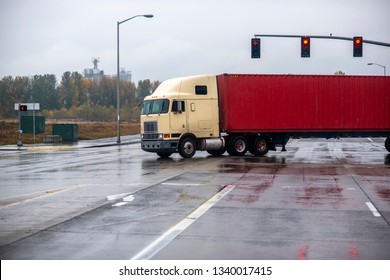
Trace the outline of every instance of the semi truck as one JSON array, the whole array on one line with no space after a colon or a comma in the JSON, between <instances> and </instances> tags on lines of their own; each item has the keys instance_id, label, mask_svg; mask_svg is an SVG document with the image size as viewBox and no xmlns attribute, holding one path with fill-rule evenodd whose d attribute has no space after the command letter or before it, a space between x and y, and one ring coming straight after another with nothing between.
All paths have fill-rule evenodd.
<instances>
[{"instance_id":1,"label":"semi truck","mask_svg":"<svg viewBox=\"0 0 390 280\"><path fill-rule=\"evenodd\" d=\"M141 147L144 151L156 153L159 157L166 158L177 152L184 158L192 158L198 149L218 157L226 152L233 156L242 156L249 152L255 156L262 156L280 146L283 151L290 138L325 138L356 137L385 137L385 149L390 152L390 77L382 76L316 75L223 74L221 75L202 75L170 79L162 82L152 95L145 97L141 111Z\"/></svg>"}]
</instances>

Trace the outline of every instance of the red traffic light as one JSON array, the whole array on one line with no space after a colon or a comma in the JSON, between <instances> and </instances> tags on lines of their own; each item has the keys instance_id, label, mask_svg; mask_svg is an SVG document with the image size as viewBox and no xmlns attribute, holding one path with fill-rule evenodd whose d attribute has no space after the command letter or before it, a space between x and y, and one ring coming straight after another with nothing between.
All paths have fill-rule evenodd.
<instances>
[{"instance_id":1,"label":"red traffic light","mask_svg":"<svg viewBox=\"0 0 390 280\"><path fill-rule=\"evenodd\" d=\"M19 111L27 111L28 110L27 105L19 105Z\"/></svg>"},{"instance_id":2,"label":"red traffic light","mask_svg":"<svg viewBox=\"0 0 390 280\"><path fill-rule=\"evenodd\" d=\"M306 57L310 57L310 37L306 36L307 37L301 37L301 57L305 58Z\"/></svg>"},{"instance_id":3,"label":"red traffic light","mask_svg":"<svg viewBox=\"0 0 390 280\"><path fill-rule=\"evenodd\" d=\"M359 37L353 37L353 57L362 57L363 53L363 39L360 35Z\"/></svg>"},{"instance_id":4,"label":"red traffic light","mask_svg":"<svg viewBox=\"0 0 390 280\"><path fill-rule=\"evenodd\" d=\"M251 58L260 58L260 47L261 43L260 42L260 38L252 38L251 41Z\"/></svg>"}]
</instances>

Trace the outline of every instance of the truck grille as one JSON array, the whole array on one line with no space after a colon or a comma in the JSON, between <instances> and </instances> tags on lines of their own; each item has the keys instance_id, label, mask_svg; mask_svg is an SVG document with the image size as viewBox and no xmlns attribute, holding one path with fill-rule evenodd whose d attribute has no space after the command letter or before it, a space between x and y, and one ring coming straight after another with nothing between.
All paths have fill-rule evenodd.
<instances>
[{"instance_id":1,"label":"truck grille","mask_svg":"<svg viewBox=\"0 0 390 280\"><path fill-rule=\"evenodd\" d=\"M159 134L157 133L148 133L141 135L144 137L141 139L146 140L155 140L159 139Z\"/></svg>"},{"instance_id":2,"label":"truck grille","mask_svg":"<svg viewBox=\"0 0 390 280\"><path fill-rule=\"evenodd\" d=\"M155 121L151 121L153 122L144 122L144 132L157 132L157 122Z\"/></svg>"}]
</instances>

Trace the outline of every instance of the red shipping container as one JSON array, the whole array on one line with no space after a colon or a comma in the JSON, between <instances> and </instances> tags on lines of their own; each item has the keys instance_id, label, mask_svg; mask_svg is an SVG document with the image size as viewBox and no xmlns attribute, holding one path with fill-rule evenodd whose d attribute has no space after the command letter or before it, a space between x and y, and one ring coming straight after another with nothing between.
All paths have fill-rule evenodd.
<instances>
[{"instance_id":1,"label":"red shipping container","mask_svg":"<svg viewBox=\"0 0 390 280\"><path fill-rule=\"evenodd\" d=\"M380 76L351 76L329 75L241 75L226 74L218 76L219 105L221 130L229 133L250 132L293 132L301 133L320 132L328 133L333 132L390 132L390 77Z\"/></svg>"}]
</instances>

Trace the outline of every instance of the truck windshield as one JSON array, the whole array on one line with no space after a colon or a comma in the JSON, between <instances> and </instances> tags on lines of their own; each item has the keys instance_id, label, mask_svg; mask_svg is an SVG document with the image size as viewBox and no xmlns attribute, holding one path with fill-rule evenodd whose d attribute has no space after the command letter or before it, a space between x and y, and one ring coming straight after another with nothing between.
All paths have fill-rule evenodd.
<instances>
[{"instance_id":1,"label":"truck windshield","mask_svg":"<svg viewBox=\"0 0 390 280\"><path fill-rule=\"evenodd\" d=\"M141 113L141 115L156 114L158 114L167 113L169 108L169 100L165 99L162 99L158 100L153 100L145 101L142 108Z\"/></svg>"}]
</instances>

